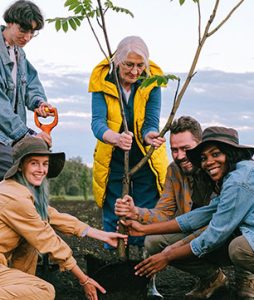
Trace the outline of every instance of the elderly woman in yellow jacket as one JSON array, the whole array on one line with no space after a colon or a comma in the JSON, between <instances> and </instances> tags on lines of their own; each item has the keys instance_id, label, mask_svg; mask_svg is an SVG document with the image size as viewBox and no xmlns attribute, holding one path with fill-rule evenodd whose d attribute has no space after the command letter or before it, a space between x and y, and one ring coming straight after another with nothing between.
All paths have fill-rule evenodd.
<instances>
[{"instance_id":1,"label":"elderly woman in yellow jacket","mask_svg":"<svg viewBox=\"0 0 254 300\"><path fill-rule=\"evenodd\" d=\"M114 213L114 206L116 199L122 196L122 182L124 171L124 151L129 150L130 168L137 164L145 155L151 145L155 146L156 150L149 161L136 173L132 177L130 192L134 199L136 205L140 207L153 208L158 200L164 183L168 161L165 145L165 138L158 137L161 102L161 90L155 83L145 88L140 88L139 76L156 75L161 75L162 71L156 64L149 60L149 52L147 46L141 38L136 36L128 36L119 43L113 59L118 75L129 133L124 133L118 93L113 73L110 68L107 58L94 68L90 79L89 90L92 94L92 129L95 136L98 140L94 155L93 178L93 189L95 199L99 207L103 207L103 222L105 231L114 231L118 218ZM132 244L143 245L143 239L132 238L128 241Z\"/></svg>"},{"instance_id":2,"label":"elderly woman in yellow jacket","mask_svg":"<svg viewBox=\"0 0 254 300\"><path fill-rule=\"evenodd\" d=\"M30 136L24 138L14 146L14 164L6 173L5 180L0 183L0 299L35 300L55 299L54 287L47 282L35 276L38 253L44 254L48 253L50 259L59 265L61 271L70 270L79 281L88 299L97 300L97 288L105 294L105 290L97 282L90 278L80 269L72 255L72 251L66 243L56 234L55 229L66 234L72 234L81 237L89 236L106 242L116 247L118 238L125 237L117 233L110 233L95 229L68 214L62 214L48 204L47 182L46 177L51 178L56 177L61 171L64 165L65 159L64 153L51 153L48 149L47 145L42 139Z\"/></svg>"}]
</instances>

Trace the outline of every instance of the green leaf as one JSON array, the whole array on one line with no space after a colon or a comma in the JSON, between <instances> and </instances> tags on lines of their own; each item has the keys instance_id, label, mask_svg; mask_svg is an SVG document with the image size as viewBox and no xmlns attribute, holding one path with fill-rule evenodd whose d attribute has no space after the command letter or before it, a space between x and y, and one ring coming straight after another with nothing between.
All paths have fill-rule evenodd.
<instances>
[{"instance_id":1,"label":"green leaf","mask_svg":"<svg viewBox=\"0 0 254 300\"><path fill-rule=\"evenodd\" d=\"M88 13L87 16L91 17L92 19L94 17L95 13L95 11L92 11Z\"/></svg>"},{"instance_id":2,"label":"green leaf","mask_svg":"<svg viewBox=\"0 0 254 300\"><path fill-rule=\"evenodd\" d=\"M45 20L49 23L55 22L57 20L55 19L47 19Z\"/></svg>"},{"instance_id":3,"label":"green leaf","mask_svg":"<svg viewBox=\"0 0 254 300\"><path fill-rule=\"evenodd\" d=\"M86 12L90 12L93 8L92 5L92 1L90 0L83 0L83 6Z\"/></svg>"},{"instance_id":4,"label":"green leaf","mask_svg":"<svg viewBox=\"0 0 254 300\"><path fill-rule=\"evenodd\" d=\"M80 5L78 6L74 9L74 13L77 14L78 14L82 11L83 7L84 6Z\"/></svg>"},{"instance_id":5,"label":"green leaf","mask_svg":"<svg viewBox=\"0 0 254 300\"><path fill-rule=\"evenodd\" d=\"M79 1L77 0L67 0L64 4L65 7L73 5L78 5L79 3Z\"/></svg>"},{"instance_id":6,"label":"green leaf","mask_svg":"<svg viewBox=\"0 0 254 300\"><path fill-rule=\"evenodd\" d=\"M100 11L98 7L96 9L96 16L97 18L100 17L101 13L100 15Z\"/></svg>"},{"instance_id":7,"label":"green leaf","mask_svg":"<svg viewBox=\"0 0 254 300\"><path fill-rule=\"evenodd\" d=\"M168 79L166 77L162 77L162 85L167 85L168 81Z\"/></svg>"},{"instance_id":8,"label":"green leaf","mask_svg":"<svg viewBox=\"0 0 254 300\"><path fill-rule=\"evenodd\" d=\"M56 18L55 27L58 32L61 28L61 22L59 18L57 20Z\"/></svg>"},{"instance_id":9,"label":"green leaf","mask_svg":"<svg viewBox=\"0 0 254 300\"><path fill-rule=\"evenodd\" d=\"M62 28L64 32L67 32L68 30L68 22L65 20L62 24Z\"/></svg>"},{"instance_id":10,"label":"green leaf","mask_svg":"<svg viewBox=\"0 0 254 300\"><path fill-rule=\"evenodd\" d=\"M69 10L73 10L81 4L78 3L73 3L73 4L69 6Z\"/></svg>"},{"instance_id":11,"label":"green leaf","mask_svg":"<svg viewBox=\"0 0 254 300\"><path fill-rule=\"evenodd\" d=\"M80 19L76 17L72 19L76 22L77 26L80 26L81 24L80 20L78 20Z\"/></svg>"},{"instance_id":12,"label":"green leaf","mask_svg":"<svg viewBox=\"0 0 254 300\"><path fill-rule=\"evenodd\" d=\"M163 77L158 77L157 79L157 83L160 87L164 82L165 84L165 81Z\"/></svg>"},{"instance_id":13,"label":"green leaf","mask_svg":"<svg viewBox=\"0 0 254 300\"><path fill-rule=\"evenodd\" d=\"M66 0L64 4L65 7L70 5L77 0Z\"/></svg>"},{"instance_id":14,"label":"green leaf","mask_svg":"<svg viewBox=\"0 0 254 300\"><path fill-rule=\"evenodd\" d=\"M142 88L146 87L150 85L156 81L156 78L154 77L148 77L150 78L146 78L141 84L141 88Z\"/></svg>"},{"instance_id":15,"label":"green leaf","mask_svg":"<svg viewBox=\"0 0 254 300\"><path fill-rule=\"evenodd\" d=\"M77 29L77 26L74 20L71 18L72 19L68 19L70 20L68 21L72 29L75 30Z\"/></svg>"},{"instance_id":16,"label":"green leaf","mask_svg":"<svg viewBox=\"0 0 254 300\"><path fill-rule=\"evenodd\" d=\"M171 80L179 80L180 78L173 74L168 74L164 77L168 80L167 81L170 79Z\"/></svg>"},{"instance_id":17,"label":"green leaf","mask_svg":"<svg viewBox=\"0 0 254 300\"><path fill-rule=\"evenodd\" d=\"M179 0L180 5L183 5L185 1L186 0Z\"/></svg>"},{"instance_id":18,"label":"green leaf","mask_svg":"<svg viewBox=\"0 0 254 300\"><path fill-rule=\"evenodd\" d=\"M130 15L132 17L134 17L133 13L130 11L128 9L116 6L114 6L112 2L109 0L107 0L104 4L106 8L112 9L114 11L124 13Z\"/></svg>"},{"instance_id":19,"label":"green leaf","mask_svg":"<svg viewBox=\"0 0 254 300\"><path fill-rule=\"evenodd\" d=\"M113 6L113 5L112 1L108 0L106 1L105 1L104 5L106 6L104 7L112 8Z\"/></svg>"}]
</instances>

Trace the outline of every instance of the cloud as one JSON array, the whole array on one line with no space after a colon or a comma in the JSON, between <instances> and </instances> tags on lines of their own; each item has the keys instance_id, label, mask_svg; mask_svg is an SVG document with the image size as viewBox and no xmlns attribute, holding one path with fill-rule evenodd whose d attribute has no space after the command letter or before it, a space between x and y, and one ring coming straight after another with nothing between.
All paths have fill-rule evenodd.
<instances>
[{"instance_id":1,"label":"cloud","mask_svg":"<svg viewBox=\"0 0 254 300\"><path fill-rule=\"evenodd\" d=\"M206 127L216 126L227 127L227 125L221 122L213 120L214 121L206 122L201 122L201 126L204 130Z\"/></svg>"},{"instance_id":2,"label":"cloud","mask_svg":"<svg viewBox=\"0 0 254 300\"><path fill-rule=\"evenodd\" d=\"M247 120L248 120L252 117L249 115L244 115L240 117L242 118L240 119Z\"/></svg>"},{"instance_id":3,"label":"cloud","mask_svg":"<svg viewBox=\"0 0 254 300\"><path fill-rule=\"evenodd\" d=\"M42 85L43 83L44 88L50 88L54 86L54 80L42 80Z\"/></svg>"},{"instance_id":4,"label":"cloud","mask_svg":"<svg viewBox=\"0 0 254 300\"><path fill-rule=\"evenodd\" d=\"M78 73L76 72L80 73L83 72L82 68L81 68L77 66L65 64L61 64L48 63L42 60L37 60L35 63L38 70L39 68L41 74L42 73L48 73L46 74L57 76L57 77L62 76L67 74Z\"/></svg>"},{"instance_id":5,"label":"cloud","mask_svg":"<svg viewBox=\"0 0 254 300\"><path fill-rule=\"evenodd\" d=\"M90 120L91 116L91 113L89 112L90 113L85 112L69 111L68 112L62 113L59 114L60 117L76 117L83 118L87 119L88 117Z\"/></svg>"},{"instance_id":6,"label":"cloud","mask_svg":"<svg viewBox=\"0 0 254 300\"><path fill-rule=\"evenodd\" d=\"M76 121L76 120L74 121L62 121L58 123L59 130L64 129L64 131L71 129L72 130L74 129L78 131L74 132L73 130L72 134L77 138L77 142L79 139L79 135L80 131L85 131L91 127L87 123L85 127L85 123L82 123Z\"/></svg>"},{"instance_id":7,"label":"cloud","mask_svg":"<svg viewBox=\"0 0 254 300\"><path fill-rule=\"evenodd\" d=\"M195 87L192 88L192 89L194 92L195 93L199 94L204 93L207 91L203 88Z\"/></svg>"},{"instance_id":8,"label":"cloud","mask_svg":"<svg viewBox=\"0 0 254 300\"><path fill-rule=\"evenodd\" d=\"M80 101L80 100L76 98L76 99L69 97L71 98L50 98L49 101L51 104L72 104L79 103Z\"/></svg>"},{"instance_id":9,"label":"cloud","mask_svg":"<svg viewBox=\"0 0 254 300\"><path fill-rule=\"evenodd\" d=\"M201 124L203 129L209 126L219 126L232 127L238 130L242 144L253 145L254 119L253 101L254 89L254 73L230 73L214 70L199 70L193 78L183 97L179 107L177 111L176 118L182 115L190 115L197 119ZM93 160L93 151L96 140L91 129L91 94L88 93L89 74L74 70L69 73L69 69L57 68L51 65L51 71L40 74L46 84L45 89L48 96L49 102L58 108L59 118L59 123L53 132L53 144L55 148L66 152L67 157L81 156L85 162L91 164ZM177 83L173 81L169 83L168 87L162 89L162 103L160 121L161 128L165 125L172 108L173 101ZM31 127L35 126L33 120L33 114L28 115L28 121ZM181 87L187 74L182 73L177 75L181 78Z\"/></svg>"}]
</instances>

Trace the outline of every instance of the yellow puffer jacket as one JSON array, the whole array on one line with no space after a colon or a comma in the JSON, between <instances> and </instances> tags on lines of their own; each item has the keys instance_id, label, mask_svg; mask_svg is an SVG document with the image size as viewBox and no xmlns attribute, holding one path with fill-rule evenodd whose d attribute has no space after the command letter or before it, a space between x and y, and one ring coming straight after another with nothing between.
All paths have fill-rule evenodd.
<instances>
[{"instance_id":1,"label":"yellow puffer jacket","mask_svg":"<svg viewBox=\"0 0 254 300\"><path fill-rule=\"evenodd\" d=\"M119 132L122 122L120 107L116 85L113 83L105 80L106 77L109 71L109 65L106 59L94 68L90 78L89 92L103 92L107 106L107 124L110 129L116 132ZM100 207L102 207L105 197L105 193L108 180L110 161L111 163L112 154L114 146L102 142L98 140L94 154L93 177L93 191L96 203ZM145 119L145 115L146 105L151 91L157 84L153 84L145 88L138 88L135 95L134 102L134 136L139 147L145 156L147 152L151 146L144 146L141 130ZM148 161L151 169L155 175L158 191L161 193L165 179L168 162L165 143L160 148L154 151L151 157ZM154 63L150 60L150 71L151 75L162 74L161 69Z\"/></svg>"}]
</instances>

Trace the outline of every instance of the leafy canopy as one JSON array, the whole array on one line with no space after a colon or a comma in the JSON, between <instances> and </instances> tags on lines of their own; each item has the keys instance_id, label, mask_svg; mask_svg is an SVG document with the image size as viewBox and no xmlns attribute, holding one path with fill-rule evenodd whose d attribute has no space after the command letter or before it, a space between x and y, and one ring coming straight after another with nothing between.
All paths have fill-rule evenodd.
<instances>
[{"instance_id":1,"label":"leafy canopy","mask_svg":"<svg viewBox=\"0 0 254 300\"><path fill-rule=\"evenodd\" d=\"M67 32L70 26L74 30L81 26L81 22L86 18L95 18L97 19L101 17L101 14L98 6L94 5L92 0L67 0L63 5L68 8L68 10L73 12L74 14L73 16L63 17L58 17L51 19L46 19L50 23L55 22L55 27L58 32L61 28L64 32ZM114 5L112 1L108 0L104 1L103 14L105 14L109 10L116 12L124 13L133 17L135 16L132 13L132 12L125 8L119 7Z\"/></svg>"}]
</instances>

